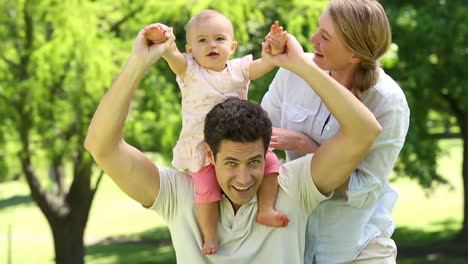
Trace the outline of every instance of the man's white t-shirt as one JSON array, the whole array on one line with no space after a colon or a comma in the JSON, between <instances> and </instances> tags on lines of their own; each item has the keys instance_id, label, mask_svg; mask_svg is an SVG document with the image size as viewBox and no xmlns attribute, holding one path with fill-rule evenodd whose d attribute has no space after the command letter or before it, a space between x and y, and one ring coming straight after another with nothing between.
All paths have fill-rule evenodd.
<instances>
[{"instance_id":1,"label":"man's white t-shirt","mask_svg":"<svg viewBox=\"0 0 468 264\"><path fill-rule=\"evenodd\" d=\"M217 228L218 236L218 253L211 255L201 255L202 237L197 223L193 184L190 175L173 169L159 167L160 181L160 192L151 209L157 212L166 222L169 228L176 253L177 263L223 263L227 264L252 263L266 263L270 264L279 263L304 263L305 240L306 228L308 217L320 202L328 198L318 191L312 180L310 166L313 153L303 157L281 165L278 178L279 186L278 196L275 207L277 211L284 213L289 217L290 221L287 228L275 228L262 225L256 222L256 217L258 210L257 198L255 197L248 203L242 206L235 215L229 200L224 196L220 202L220 217Z\"/></svg>"}]
</instances>

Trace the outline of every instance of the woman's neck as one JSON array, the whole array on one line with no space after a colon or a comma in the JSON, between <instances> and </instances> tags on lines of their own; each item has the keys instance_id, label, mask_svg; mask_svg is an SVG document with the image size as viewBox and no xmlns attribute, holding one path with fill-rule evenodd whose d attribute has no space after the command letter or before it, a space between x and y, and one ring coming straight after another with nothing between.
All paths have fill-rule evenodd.
<instances>
[{"instance_id":1,"label":"woman's neck","mask_svg":"<svg viewBox=\"0 0 468 264\"><path fill-rule=\"evenodd\" d=\"M355 75L356 70L353 66L353 68L351 68L339 71L330 71L330 76L344 86L350 90L352 89L351 85Z\"/></svg>"}]
</instances>

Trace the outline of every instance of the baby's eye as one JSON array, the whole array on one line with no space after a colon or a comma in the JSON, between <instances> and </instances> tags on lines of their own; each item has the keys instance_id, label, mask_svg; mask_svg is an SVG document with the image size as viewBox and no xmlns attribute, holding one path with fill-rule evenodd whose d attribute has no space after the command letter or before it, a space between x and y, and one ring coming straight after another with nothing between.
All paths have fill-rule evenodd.
<instances>
[{"instance_id":1,"label":"baby's eye","mask_svg":"<svg viewBox=\"0 0 468 264\"><path fill-rule=\"evenodd\" d=\"M204 43L208 40L204 39L199 39L198 42L200 43Z\"/></svg>"},{"instance_id":2,"label":"baby's eye","mask_svg":"<svg viewBox=\"0 0 468 264\"><path fill-rule=\"evenodd\" d=\"M226 39L223 37L219 37L215 39L218 41L223 41Z\"/></svg>"}]
</instances>

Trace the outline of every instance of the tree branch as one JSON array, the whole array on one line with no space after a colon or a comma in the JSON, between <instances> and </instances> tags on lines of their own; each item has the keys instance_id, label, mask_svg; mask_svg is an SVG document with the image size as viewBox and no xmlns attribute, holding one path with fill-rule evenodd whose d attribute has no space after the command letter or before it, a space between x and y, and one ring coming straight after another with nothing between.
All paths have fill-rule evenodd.
<instances>
[{"instance_id":1,"label":"tree branch","mask_svg":"<svg viewBox=\"0 0 468 264\"><path fill-rule=\"evenodd\" d=\"M129 12L129 13L119 20L113 24L111 26L109 31L112 32L114 32L118 37L120 34L120 26L124 23L131 18L136 15L136 13L140 12L144 7L145 6L141 5L134 10Z\"/></svg>"}]
</instances>

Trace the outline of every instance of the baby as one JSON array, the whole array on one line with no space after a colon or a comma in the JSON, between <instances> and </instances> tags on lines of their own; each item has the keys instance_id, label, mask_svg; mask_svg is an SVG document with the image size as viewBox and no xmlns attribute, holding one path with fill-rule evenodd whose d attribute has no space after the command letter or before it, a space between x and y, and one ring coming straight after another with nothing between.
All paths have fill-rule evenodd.
<instances>
[{"instance_id":1,"label":"baby","mask_svg":"<svg viewBox=\"0 0 468 264\"><path fill-rule=\"evenodd\" d=\"M214 168L210 163L206 153L203 131L205 117L212 107L230 97L235 97L246 100L250 80L254 80L273 70L273 65L261 59L253 60L251 55L240 58L229 60L230 56L234 53L237 47L237 43L234 39L233 25L225 15L215 10L204 10L192 17L186 25L186 53L181 53L174 42L170 48L163 57L177 77L176 79L182 93L182 130L178 141L173 151L173 166L182 169L188 169L193 179L195 190L198 219L203 237L202 254L215 254L218 250L217 233L216 229L219 216L218 203L221 198L221 189L218 184ZM287 227L289 220L287 216L274 210L278 187L276 181L266 181L259 187L259 210L256 220L262 224L275 227ZM285 48L287 36L287 32L276 22L272 26L266 40L273 55L282 53ZM158 23L147 26L144 30L145 38L154 43L162 43L174 37L172 29L162 24ZM278 172L278 159L273 152L267 151L265 159L265 177L276 177ZM239 192L245 191L248 186L237 186Z\"/></svg>"}]
</instances>

